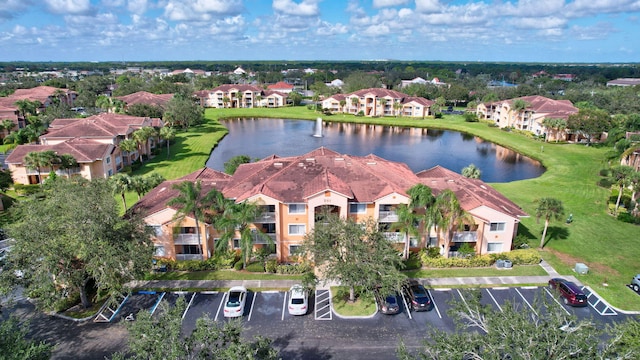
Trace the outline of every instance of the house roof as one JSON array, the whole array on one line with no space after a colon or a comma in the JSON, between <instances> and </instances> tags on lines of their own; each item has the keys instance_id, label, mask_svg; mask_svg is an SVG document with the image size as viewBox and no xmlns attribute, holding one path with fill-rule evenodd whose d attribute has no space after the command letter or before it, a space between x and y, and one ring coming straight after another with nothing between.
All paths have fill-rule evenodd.
<instances>
[{"instance_id":1,"label":"house roof","mask_svg":"<svg viewBox=\"0 0 640 360\"><path fill-rule=\"evenodd\" d=\"M568 100L556 100L537 95L527 96L509 100L511 105L515 100L520 99L531 105L526 108L533 111L537 114L546 114L547 117L567 119L570 115L578 112L578 109Z\"/></svg>"},{"instance_id":2,"label":"house roof","mask_svg":"<svg viewBox=\"0 0 640 360\"><path fill-rule=\"evenodd\" d=\"M26 89L16 89L13 94L6 97L0 97L0 105L7 107L13 108L17 108L15 105L15 101L27 99L31 101L35 101L36 100L43 104L45 104L53 94L57 91L61 91L65 94L73 93L70 90L57 88L49 86L39 86L34 88Z\"/></svg>"},{"instance_id":3,"label":"house roof","mask_svg":"<svg viewBox=\"0 0 640 360\"><path fill-rule=\"evenodd\" d=\"M7 157L5 161L8 164L22 164L26 155L31 152L39 152L51 150L60 155L65 154L69 154L73 156L78 163L91 163L97 160L101 160L105 154L110 153L115 145L102 143L89 139L75 138L53 145L18 145Z\"/></svg>"},{"instance_id":4,"label":"house roof","mask_svg":"<svg viewBox=\"0 0 640 360\"><path fill-rule=\"evenodd\" d=\"M199 180L201 184L202 193L206 193L213 189L222 190L229 180L230 175L208 168L204 168L178 179L164 181L158 186L145 195L141 200L134 205L133 210L135 212L146 214L152 214L167 208L167 202L179 195L179 191L173 188L174 185L179 184L185 181L190 181L195 182Z\"/></svg>"},{"instance_id":5,"label":"house roof","mask_svg":"<svg viewBox=\"0 0 640 360\"><path fill-rule=\"evenodd\" d=\"M105 137L109 138L120 135L125 136L136 129L146 126L151 126L153 122L151 118L143 117L138 117L121 114L109 113L103 113L86 118L78 119L55 119L51 124L50 131L41 137L46 138L73 138L77 137L92 138Z\"/></svg>"},{"instance_id":6,"label":"house roof","mask_svg":"<svg viewBox=\"0 0 640 360\"><path fill-rule=\"evenodd\" d=\"M528 216L521 208L508 199L503 195L479 179L473 179L467 178L455 172L438 165L429 169L416 173L421 183L431 188L435 195L446 189L452 190L456 195L462 208L467 211L471 211L482 206L486 206L500 212L511 216L515 218Z\"/></svg>"},{"instance_id":7,"label":"house roof","mask_svg":"<svg viewBox=\"0 0 640 360\"><path fill-rule=\"evenodd\" d=\"M146 104L161 107L163 107L173 98L174 94L155 94L144 91L140 91L128 95L117 97L115 98L122 100L128 105L142 104Z\"/></svg>"},{"instance_id":8,"label":"house roof","mask_svg":"<svg viewBox=\"0 0 640 360\"><path fill-rule=\"evenodd\" d=\"M396 99L401 99L406 97L409 95L393 90L386 89L380 88L367 88L369 89L364 89L353 92L346 96L355 96L362 97L368 95L373 95L376 97L390 97Z\"/></svg>"},{"instance_id":9,"label":"house roof","mask_svg":"<svg viewBox=\"0 0 640 360\"><path fill-rule=\"evenodd\" d=\"M237 91L244 92L248 91L261 93L263 90L262 88L257 86L245 84L223 84L211 90L211 92L218 92L216 91L228 92L231 90L235 90Z\"/></svg>"},{"instance_id":10,"label":"house roof","mask_svg":"<svg viewBox=\"0 0 640 360\"><path fill-rule=\"evenodd\" d=\"M274 84L268 85L267 89L269 90L273 90L280 89L290 90L294 88L294 86L285 82L281 81L278 82Z\"/></svg>"},{"instance_id":11,"label":"house roof","mask_svg":"<svg viewBox=\"0 0 640 360\"><path fill-rule=\"evenodd\" d=\"M406 104L412 102L414 102L424 106L425 107L429 107L431 106L436 102L422 97L408 97L404 99L403 98L402 104Z\"/></svg>"}]
</instances>

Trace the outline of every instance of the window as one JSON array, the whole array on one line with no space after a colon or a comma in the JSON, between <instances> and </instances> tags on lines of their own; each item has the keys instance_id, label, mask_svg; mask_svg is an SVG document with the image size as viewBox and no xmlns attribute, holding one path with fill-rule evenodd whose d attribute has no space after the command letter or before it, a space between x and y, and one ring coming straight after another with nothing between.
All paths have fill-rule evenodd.
<instances>
[{"instance_id":1,"label":"window","mask_svg":"<svg viewBox=\"0 0 640 360\"><path fill-rule=\"evenodd\" d=\"M109 164L111 163L111 157L106 157L106 163Z\"/></svg>"},{"instance_id":2,"label":"window","mask_svg":"<svg viewBox=\"0 0 640 360\"><path fill-rule=\"evenodd\" d=\"M304 214L306 210L306 208L305 204L288 204L289 214Z\"/></svg>"},{"instance_id":3,"label":"window","mask_svg":"<svg viewBox=\"0 0 640 360\"><path fill-rule=\"evenodd\" d=\"M487 252L502 252L502 243L488 243L487 246Z\"/></svg>"},{"instance_id":4,"label":"window","mask_svg":"<svg viewBox=\"0 0 640 360\"><path fill-rule=\"evenodd\" d=\"M156 236L160 236L163 234L161 225L149 225L148 227L152 230L154 235Z\"/></svg>"},{"instance_id":5,"label":"window","mask_svg":"<svg viewBox=\"0 0 640 360\"><path fill-rule=\"evenodd\" d=\"M233 249L240 249L240 239L233 239Z\"/></svg>"},{"instance_id":6,"label":"window","mask_svg":"<svg viewBox=\"0 0 640 360\"><path fill-rule=\"evenodd\" d=\"M305 233L305 225L303 224L290 224L288 227L288 231L289 235L304 235Z\"/></svg>"},{"instance_id":7,"label":"window","mask_svg":"<svg viewBox=\"0 0 640 360\"><path fill-rule=\"evenodd\" d=\"M364 203L350 203L349 206L349 213L356 214L362 214L366 213L366 204Z\"/></svg>"},{"instance_id":8,"label":"window","mask_svg":"<svg viewBox=\"0 0 640 360\"><path fill-rule=\"evenodd\" d=\"M491 223L490 226L490 231L495 232L500 232L505 230L505 223L501 222L497 223Z\"/></svg>"},{"instance_id":9,"label":"window","mask_svg":"<svg viewBox=\"0 0 640 360\"><path fill-rule=\"evenodd\" d=\"M182 249L182 253L181 251L180 254L200 254L200 247L197 245L181 245Z\"/></svg>"},{"instance_id":10,"label":"window","mask_svg":"<svg viewBox=\"0 0 640 360\"><path fill-rule=\"evenodd\" d=\"M154 248L154 256L162 257L166 256L166 254L165 247L162 245L155 245Z\"/></svg>"},{"instance_id":11,"label":"window","mask_svg":"<svg viewBox=\"0 0 640 360\"><path fill-rule=\"evenodd\" d=\"M299 253L300 249L300 245L289 245L289 255L297 255Z\"/></svg>"}]
</instances>

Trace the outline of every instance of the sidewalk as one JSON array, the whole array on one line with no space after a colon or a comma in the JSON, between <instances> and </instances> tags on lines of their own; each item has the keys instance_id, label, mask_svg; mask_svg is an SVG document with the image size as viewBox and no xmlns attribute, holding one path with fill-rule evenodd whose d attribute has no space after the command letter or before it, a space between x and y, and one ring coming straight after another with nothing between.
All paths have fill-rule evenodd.
<instances>
[{"instance_id":1,"label":"sidewalk","mask_svg":"<svg viewBox=\"0 0 640 360\"><path fill-rule=\"evenodd\" d=\"M252 288L287 289L300 282L297 280L153 280L149 281L134 281L127 284L130 288L139 289L200 289L229 288L233 286L243 286L247 288ZM549 279L560 276L550 265L543 260L539 265L544 268L548 275L544 276L508 276L509 270L503 269L505 276L481 277L465 277L417 279L426 286L435 286L439 287L446 286L471 286L475 285L506 286L521 284L546 284ZM330 283L328 284L320 284L317 289L325 289L338 284ZM573 276L562 276L579 285L583 285Z\"/></svg>"}]
</instances>

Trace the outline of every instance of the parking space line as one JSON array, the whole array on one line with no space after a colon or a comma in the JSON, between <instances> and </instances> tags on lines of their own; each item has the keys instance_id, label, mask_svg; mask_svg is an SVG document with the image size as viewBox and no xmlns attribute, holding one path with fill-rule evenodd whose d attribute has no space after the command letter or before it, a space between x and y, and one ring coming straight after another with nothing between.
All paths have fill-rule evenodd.
<instances>
[{"instance_id":1,"label":"parking space line","mask_svg":"<svg viewBox=\"0 0 640 360\"><path fill-rule=\"evenodd\" d=\"M570 315L570 313L554 295L550 292L548 288L545 287L544 289L545 291L553 300L555 302L564 310L567 315Z\"/></svg>"},{"instance_id":2,"label":"parking space line","mask_svg":"<svg viewBox=\"0 0 640 360\"><path fill-rule=\"evenodd\" d=\"M152 307L150 311L151 315L153 315L160 303L166 294L166 292L162 292L159 296L157 301L156 302Z\"/></svg>"},{"instance_id":3,"label":"parking space line","mask_svg":"<svg viewBox=\"0 0 640 360\"><path fill-rule=\"evenodd\" d=\"M332 320L331 299L331 294L329 290L316 290L315 303L314 320ZM321 313L320 312L325 310L326 308L328 311ZM320 306L320 304L326 303L326 305Z\"/></svg>"},{"instance_id":4,"label":"parking space line","mask_svg":"<svg viewBox=\"0 0 640 360\"><path fill-rule=\"evenodd\" d=\"M253 308L256 299L259 293L260 292L254 292L254 296L251 303L250 310L247 321L250 321L251 319Z\"/></svg>"},{"instance_id":5,"label":"parking space line","mask_svg":"<svg viewBox=\"0 0 640 360\"><path fill-rule=\"evenodd\" d=\"M504 311L493 295L490 290L491 289L487 289L486 288L487 292L498 308L502 313ZM493 288L499 290L504 290L508 288L506 288Z\"/></svg>"},{"instance_id":6,"label":"parking space line","mask_svg":"<svg viewBox=\"0 0 640 360\"><path fill-rule=\"evenodd\" d=\"M589 305L597 312L602 316L613 316L618 315L616 311L603 299L596 295L594 291L590 288L586 286L582 286L582 290L588 290L587 300ZM603 310L596 309L596 306L601 303L605 306ZM598 300L594 303L589 302L592 296Z\"/></svg>"},{"instance_id":7,"label":"parking space line","mask_svg":"<svg viewBox=\"0 0 640 360\"><path fill-rule=\"evenodd\" d=\"M429 296L430 297L433 304L434 308L436 311L440 319L442 319L442 317L438 307L436 303L434 298L431 293L430 290L427 289L427 292Z\"/></svg>"},{"instance_id":8,"label":"parking space line","mask_svg":"<svg viewBox=\"0 0 640 360\"><path fill-rule=\"evenodd\" d=\"M284 321L285 310L287 305L287 296L288 292L285 292L284 295L283 303L282 312L281 320Z\"/></svg>"},{"instance_id":9,"label":"parking space line","mask_svg":"<svg viewBox=\"0 0 640 360\"><path fill-rule=\"evenodd\" d=\"M194 300L197 293L194 292L184 311L181 319L184 319L187 313L187 312L191 306Z\"/></svg>"},{"instance_id":10,"label":"parking space line","mask_svg":"<svg viewBox=\"0 0 640 360\"><path fill-rule=\"evenodd\" d=\"M407 301L404 294L401 291L400 296L403 301L404 307L407 313L409 319L412 320L411 310L408 305Z\"/></svg>"},{"instance_id":11,"label":"parking space line","mask_svg":"<svg viewBox=\"0 0 640 360\"><path fill-rule=\"evenodd\" d=\"M223 305L226 302L227 294L226 292L223 296L222 301L220 303L214 319L214 321L218 321L218 317L221 309Z\"/></svg>"},{"instance_id":12,"label":"parking space line","mask_svg":"<svg viewBox=\"0 0 640 360\"><path fill-rule=\"evenodd\" d=\"M533 312L536 316L537 318L539 315L532 306L523 295L519 290L519 289L516 288L515 290L521 297L526 304Z\"/></svg>"}]
</instances>

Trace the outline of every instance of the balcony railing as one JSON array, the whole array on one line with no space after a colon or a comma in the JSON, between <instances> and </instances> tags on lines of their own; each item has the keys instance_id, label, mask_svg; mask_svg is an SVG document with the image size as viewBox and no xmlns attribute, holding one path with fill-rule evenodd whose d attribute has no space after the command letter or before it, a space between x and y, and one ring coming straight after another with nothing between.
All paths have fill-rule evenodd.
<instances>
[{"instance_id":1,"label":"balcony railing","mask_svg":"<svg viewBox=\"0 0 640 360\"><path fill-rule=\"evenodd\" d=\"M453 242L476 242L477 240L477 232L475 231L464 231L460 232L455 232L453 238Z\"/></svg>"},{"instance_id":2,"label":"balcony railing","mask_svg":"<svg viewBox=\"0 0 640 360\"><path fill-rule=\"evenodd\" d=\"M263 233L259 234L256 232L257 233L253 233L252 240L254 244L266 244L270 243L275 244L276 238L276 234L274 233Z\"/></svg>"},{"instance_id":3,"label":"balcony railing","mask_svg":"<svg viewBox=\"0 0 640 360\"><path fill-rule=\"evenodd\" d=\"M174 244L177 245L196 245L200 244L200 242L197 234L174 234L173 238L174 240Z\"/></svg>"},{"instance_id":4,"label":"balcony railing","mask_svg":"<svg viewBox=\"0 0 640 360\"><path fill-rule=\"evenodd\" d=\"M392 223L398 221L398 216L396 212L394 211L379 211L378 222Z\"/></svg>"},{"instance_id":5,"label":"balcony railing","mask_svg":"<svg viewBox=\"0 0 640 360\"><path fill-rule=\"evenodd\" d=\"M259 217L254 220L254 223L274 223L275 221L275 212L263 212Z\"/></svg>"},{"instance_id":6,"label":"balcony railing","mask_svg":"<svg viewBox=\"0 0 640 360\"><path fill-rule=\"evenodd\" d=\"M404 234L400 232L384 232L383 234L384 236L388 241L397 243L404 242L405 238L405 234Z\"/></svg>"},{"instance_id":7,"label":"balcony railing","mask_svg":"<svg viewBox=\"0 0 640 360\"><path fill-rule=\"evenodd\" d=\"M204 257L200 254L176 254L176 260L202 260L203 258Z\"/></svg>"}]
</instances>

